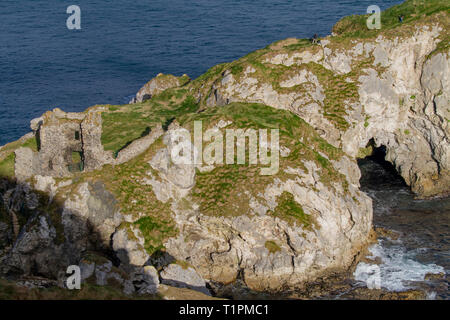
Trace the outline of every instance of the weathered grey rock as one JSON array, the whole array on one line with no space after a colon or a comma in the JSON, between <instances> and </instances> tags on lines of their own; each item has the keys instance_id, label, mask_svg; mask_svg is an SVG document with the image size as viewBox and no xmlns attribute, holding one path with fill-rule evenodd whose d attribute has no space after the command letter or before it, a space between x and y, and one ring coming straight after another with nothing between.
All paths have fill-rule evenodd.
<instances>
[{"instance_id":1,"label":"weathered grey rock","mask_svg":"<svg viewBox=\"0 0 450 320\"><path fill-rule=\"evenodd\" d=\"M336 185L336 190L331 190L320 181L319 169L314 162L306 162L307 173L300 169L291 169L292 178L284 182L275 179L266 189L261 191L262 195L251 208L255 208L255 215L243 215L235 218L207 216L194 209L175 209L177 225L181 232L178 237L169 239L165 244L168 254L180 261L188 260L202 278L213 283L227 284L235 282L242 271L245 286L258 291L278 291L285 287L299 287L306 282L352 264L355 254L366 245L371 228L372 214L372 203L370 198L359 190L359 185L350 182L347 192L340 186ZM277 206L277 198L284 192L289 192L306 213L314 217L316 224L312 230L301 225L289 225L286 221L264 214L268 209L272 210ZM341 171L350 173L356 164L352 160L347 163L343 160L340 164ZM266 247L267 240L275 242L280 248L276 253L270 253ZM260 211L261 206L267 209ZM219 285L216 290L221 290Z\"/></svg>"},{"instance_id":2,"label":"weathered grey rock","mask_svg":"<svg viewBox=\"0 0 450 320\"><path fill-rule=\"evenodd\" d=\"M81 130L79 134L82 135L83 169L83 170L90 171L101 168L104 164L113 163L114 160L111 152L107 152L105 151L101 142L102 128L102 120L101 111L103 110L92 109L87 113L80 126Z\"/></svg>"},{"instance_id":3,"label":"weathered grey rock","mask_svg":"<svg viewBox=\"0 0 450 320\"><path fill-rule=\"evenodd\" d=\"M81 275L81 281L83 282L87 279L94 275L96 268L95 262L88 261L84 260L81 260L79 264Z\"/></svg>"},{"instance_id":4,"label":"weathered grey rock","mask_svg":"<svg viewBox=\"0 0 450 320\"><path fill-rule=\"evenodd\" d=\"M43 117L37 117L39 118L32 119L30 122L30 127L34 132L38 131L44 120Z\"/></svg>"},{"instance_id":5,"label":"weathered grey rock","mask_svg":"<svg viewBox=\"0 0 450 320\"><path fill-rule=\"evenodd\" d=\"M61 177L71 176L73 172L97 170L107 163L116 165L124 163L143 153L157 139L164 133L161 125L153 128L149 134L135 141L119 152L115 160L110 152L106 152L101 142L102 130L102 119L101 112L105 110L101 107L95 107L84 113L66 113L58 109L45 113L42 117L32 120L31 125L40 142L40 152L34 152L28 148L20 148L16 150L15 173L17 178L24 181L34 175ZM74 157L79 159L75 162Z\"/></svg>"},{"instance_id":6,"label":"weathered grey rock","mask_svg":"<svg viewBox=\"0 0 450 320\"><path fill-rule=\"evenodd\" d=\"M6 259L3 272L14 274L15 273L31 274L36 273L52 279L69 262L71 257L62 255L62 247L55 244L56 232L48 216L42 215L29 220L27 224L23 229ZM55 258L60 257L61 259Z\"/></svg>"},{"instance_id":7,"label":"weathered grey rock","mask_svg":"<svg viewBox=\"0 0 450 320\"><path fill-rule=\"evenodd\" d=\"M137 293L142 295L144 294L148 294L152 295L157 293L160 283L157 271L153 266L146 266L141 268L137 268L134 274L133 279L133 283L136 289Z\"/></svg>"},{"instance_id":8,"label":"weathered grey rock","mask_svg":"<svg viewBox=\"0 0 450 320\"><path fill-rule=\"evenodd\" d=\"M128 274L124 271L113 266L112 262L104 257L100 256L93 252L89 252L80 260L79 264L81 271L81 279L83 283L89 279L93 279L97 285L104 286L112 286L121 289L125 294L130 295L136 292L132 280L132 274Z\"/></svg>"},{"instance_id":9,"label":"weathered grey rock","mask_svg":"<svg viewBox=\"0 0 450 320\"><path fill-rule=\"evenodd\" d=\"M6 223L0 222L0 257L1 257L3 256L4 249L10 242L11 235L9 230L10 228L8 224ZM0 263L1 262L1 258L0 259ZM0 204L1 206L1 201Z\"/></svg>"},{"instance_id":10,"label":"weathered grey rock","mask_svg":"<svg viewBox=\"0 0 450 320\"><path fill-rule=\"evenodd\" d=\"M3 194L3 199L7 205L6 209L16 215L31 215L25 225L18 225L17 228L20 232L11 249L5 256L5 273L22 273L26 275L37 273L51 278L55 278L70 265L77 264L82 253L87 250L109 248L111 236L121 222L121 217L116 206L116 202L113 196L105 190L103 183L81 184L75 197L70 197L62 204L60 209L49 214L41 208L40 202L44 203L44 209L48 210L45 200L49 203L58 186L52 177L41 177L36 179L36 185L49 194L49 199L43 199L42 196L37 196L29 184L19 184ZM86 264L84 277L89 277L91 267Z\"/></svg>"},{"instance_id":11,"label":"weathered grey rock","mask_svg":"<svg viewBox=\"0 0 450 320\"><path fill-rule=\"evenodd\" d=\"M205 282L192 267L183 268L183 267L177 264L171 264L166 267L163 270L160 274L162 283L168 285L181 288L187 288L201 292L210 295L209 291L206 287L206 283Z\"/></svg>"},{"instance_id":12,"label":"weathered grey rock","mask_svg":"<svg viewBox=\"0 0 450 320\"><path fill-rule=\"evenodd\" d=\"M67 120L61 110L56 109L52 112L48 112L43 115L43 123L40 125L38 134L40 142L39 161L40 166L35 174L39 174L51 176L66 176L70 175L69 166L72 162L72 154L75 152L83 153L83 149L81 139L81 124L79 120ZM78 139L75 138L78 131Z\"/></svg>"},{"instance_id":13,"label":"weathered grey rock","mask_svg":"<svg viewBox=\"0 0 450 320\"><path fill-rule=\"evenodd\" d=\"M144 240L140 233L140 230L130 227L132 234L131 239L128 233L129 230L124 228L117 230L114 234L112 239L113 243L113 248L117 256L121 261L124 265L124 269L127 266L142 266L149 260L149 256L144 248Z\"/></svg>"},{"instance_id":14,"label":"weathered grey rock","mask_svg":"<svg viewBox=\"0 0 450 320\"><path fill-rule=\"evenodd\" d=\"M114 162L111 152L105 152L101 143L102 123L101 111L103 111L103 107L95 107L84 113L66 113L59 109L47 112L42 117L31 120L31 127L34 131L39 143L39 152L34 152L30 149L21 148L16 150L17 155L15 163L15 168L16 176L23 180L28 178L32 175L37 175L59 177L70 176L72 172L83 171L91 171L97 169L106 164Z\"/></svg>"},{"instance_id":15,"label":"weathered grey rock","mask_svg":"<svg viewBox=\"0 0 450 320\"><path fill-rule=\"evenodd\" d=\"M332 38L318 46L291 53L285 51L270 53L264 62L289 67L296 66L300 68L290 70L277 80L279 86L285 90L276 90L271 78L260 77L254 68L249 66L237 77L228 69L205 90L199 90L198 99L206 98L207 106L220 106L233 102L257 102L281 109L289 110L297 114L314 127L321 136L334 146L342 148L352 158L373 139L377 146L384 145L387 149L387 160L393 163L411 189L420 196L444 195L448 193L450 178L449 169L450 157L449 144L449 81L448 72L449 51L431 55L436 47L443 29L437 25L417 27L413 35L390 39L380 36L374 40L354 42L354 46L345 49L331 46ZM358 101L344 101L345 120L350 126L346 129L338 128L324 116L324 86L306 64L312 61L331 71L338 77L354 71L361 75L358 80ZM359 70L358 63L372 56L374 61L372 66ZM278 50L283 47L274 46L272 50ZM355 82L348 77L346 82ZM204 96L208 91L210 96Z\"/></svg>"},{"instance_id":16,"label":"weathered grey rock","mask_svg":"<svg viewBox=\"0 0 450 320\"><path fill-rule=\"evenodd\" d=\"M99 248L109 248L111 236L120 224L122 219L117 206L117 202L112 194L108 192L102 182L84 183L79 186L74 197L70 197L65 201L62 216L62 223L64 227L64 232L66 240L81 250L85 245L86 238L90 238L93 244Z\"/></svg>"},{"instance_id":17,"label":"weathered grey rock","mask_svg":"<svg viewBox=\"0 0 450 320\"><path fill-rule=\"evenodd\" d=\"M108 283L108 279L110 276L109 274L111 273L112 267L113 266L111 261L107 261L101 264L97 263L95 267L96 284L101 285L105 285Z\"/></svg>"},{"instance_id":18,"label":"weathered grey rock","mask_svg":"<svg viewBox=\"0 0 450 320\"><path fill-rule=\"evenodd\" d=\"M166 90L171 88L178 87L190 81L189 76L185 75L178 77L171 75L165 75L160 73L141 88L136 95L136 97L131 100L130 103L139 103L150 99L154 96Z\"/></svg>"},{"instance_id":19,"label":"weathered grey rock","mask_svg":"<svg viewBox=\"0 0 450 320\"><path fill-rule=\"evenodd\" d=\"M164 136L164 142L167 147L159 150L149 163L159 173L159 177L155 177L148 171L149 177L144 179L144 183L152 186L158 201L166 202L170 199L175 199L179 200L187 195L194 185L195 181L195 170L196 166L193 159L186 159L187 161L180 159L175 162L172 154L175 153L179 144L187 144L193 151L193 146L187 137L176 133L180 129L172 126Z\"/></svg>"},{"instance_id":20,"label":"weathered grey rock","mask_svg":"<svg viewBox=\"0 0 450 320\"><path fill-rule=\"evenodd\" d=\"M22 147L15 150L15 174L16 178L20 181L25 181L33 176L34 172L33 167L34 169L35 157L33 151L29 148Z\"/></svg>"}]
</instances>

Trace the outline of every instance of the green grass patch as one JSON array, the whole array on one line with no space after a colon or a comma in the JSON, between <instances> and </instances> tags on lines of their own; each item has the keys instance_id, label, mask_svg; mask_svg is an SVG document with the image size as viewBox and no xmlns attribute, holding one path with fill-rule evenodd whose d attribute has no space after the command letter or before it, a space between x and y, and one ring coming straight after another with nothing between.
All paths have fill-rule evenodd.
<instances>
[{"instance_id":1,"label":"green grass patch","mask_svg":"<svg viewBox=\"0 0 450 320\"><path fill-rule=\"evenodd\" d=\"M297 168L307 171L302 161L313 161L321 171L321 182L333 189L333 182L340 182L346 185L346 178L334 169L328 159L338 160L343 154L342 150L336 148L318 136L314 129L303 120L289 111L281 110L258 104L234 103L223 107L207 109L200 113L194 114L188 114L179 118L180 124L192 131L194 121L203 119L203 130L205 130L220 120L231 120L232 124L226 128L278 129L280 134L280 145L289 148L290 154L287 158L280 157L280 168L276 176L260 176L260 169L268 166L256 165L250 165L248 159L248 142L246 153L247 158L245 164L217 165L211 172L197 172L195 185L192 194L194 202L199 204L201 212L208 215L221 216L237 216L251 213L249 202L251 197L258 198L257 193L264 190L276 178L285 181L293 177L283 170L288 167ZM324 156L320 155L315 149L320 150ZM224 130L223 132L224 144L226 138ZM270 130L267 134L270 138ZM301 137L303 142L298 141Z\"/></svg>"},{"instance_id":2,"label":"green grass patch","mask_svg":"<svg viewBox=\"0 0 450 320\"><path fill-rule=\"evenodd\" d=\"M15 160L15 154L12 152L1 161L0 162L0 177L14 177L15 172L14 168Z\"/></svg>"},{"instance_id":3,"label":"green grass patch","mask_svg":"<svg viewBox=\"0 0 450 320\"><path fill-rule=\"evenodd\" d=\"M212 67L209 69L203 74L199 76L199 77L192 81L191 86L195 89L199 89L205 87L210 87L215 80L220 77L223 72L229 67L230 63L223 63Z\"/></svg>"},{"instance_id":4,"label":"green grass patch","mask_svg":"<svg viewBox=\"0 0 450 320\"><path fill-rule=\"evenodd\" d=\"M164 147L161 137L158 140L153 143L147 151L126 163L114 166L110 165L105 165L101 169L90 172L85 172L76 174L71 185L67 187L61 188L60 192L66 194L76 194L78 186L82 183L87 182L93 183L97 181L102 181L105 185L107 190L111 192L117 201L121 211L124 214L130 215L138 219L133 226L140 229L145 241L145 249L150 255L154 252L163 248L163 244L168 237L176 236L177 232L175 223L171 215L171 202L163 203L157 199L152 186L141 182L145 178L149 178L148 172L152 172L157 178L157 174L148 163L153 158L157 151ZM136 238L131 231L131 224L125 222L118 228L125 228L128 232L130 239Z\"/></svg>"},{"instance_id":5,"label":"green grass patch","mask_svg":"<svg viewBox=\"0 0 450 320\"><path fill-rule=\"evenodd\" d=\"M301 226L310 231L314 224L313 218L309 215L305 213L301 205L296 202L293 195L288 192L283 192L278 198L278 204L274 211L269 213L272 215L286 221L291 225L296 225Z\"/></svg>"},{"instance_id":6,"label":"green grass patch","mask_svg":"<svg viewBox=\"0 0 450 320\"><path fill-rule=\"evenodd\" d=\"M319 164L324 168L328 168L330 163L328 162L330 161L318 153L316 153L316 158Z\"/></svg>"},{"instance_id":7,"label":"green grass patch","mask_svg":"<svg viewBox=\"0 0 450 320\"><path fill-rule=\"evenodd\" d=\"M146 135L155 127L159 124L163 124L167 123L181 115L195 112L198 108L195 98L190 95L186 96L187 91L184 89L169 89L151 99L150 101L140 104L123 106L115 112L102 112L102 135L101 140L105 150L112 151L116 157L118 152L136 140ZM137 106L140 111L135 111Z\"/></svg>"},{"instance_id":8,"label":"green grass patch","mask_svg":"<svg viewBox=\"0 0 450 320\"><path fill-rule=\"evenodd\" d=\"M288 50L289 51L296 51L303 48L310 47L313 45L311 41L308 39L298 39L298 43L284 46L284 48Z\"/></svg>"},{"instance_id":9,"label":"green grass patch","mask_svg":"<svg viewBox=\"0 0 450 320\"><path fill-rule=\"evenodd\" d=\"M164 247L162 240L164 235L172 234L176 231L170 220L161 219L158 217L147 216L137 220L134 224L138 226L143 235L145 240L145 244L144 246L146 250L150 255L159 250L163 249Z\"/></svg>"},{"instance_id":10,"label":"green grass patch","mask_svg":"<svg viewBox=\"0 0 450 320\"><path fill-rule=\"evenodd\" d=\"M369 125L369 121L368 121L370 118L370 116L366 116L365 119L364 124L364 126L366 129Z\"/></svg>"},{"instance_id":11,"label":"green grass patch","mask_svg":"<svg viewBox=\"0 0 450 320\"><path fill-rule=\"evenodd\" d=\"M357 158L359 159L363 159L373 154L374 148L371 144L368 144L368 146L364 148L360 148L358 151Z\"/></svg>"},{"instance_id":12,"label":"green grass patch","mask_svg":"<svg viewBox=\"0 0 450 320\"><path fill-rule=\"evenodd\" d=\"M397 28L403 25L412 25L423 20L424 17L428 17L440 12L448 13L450 9L450 3L446 0L408 0L400 4L389 8L381 13L381 29L369 30L366 25L367 19L371 14L361 15L353 15L342 18L333 28L333 32L342 38L350 38L357 39L372 38L377 37L380 33ZM404 17L403 23L399 22L399 15Z\"/></svg>"},{"instance_id":13,"label":"green grass patch","mask_svg":"<svg viewBox=\"0 0 450 320\"><path fill-rule=\"evenodd\" d=\"M232 67L231 70L231 71L233 75L237 75L243 72L243 66L241 65L236 65Z\"/></svg>"},{"instance_id":14,"label":"green grass patch","mask_svg":"<svg viewBox=\"0 0 450 320\"><path fill-rule=\"evenodd\" d=\"M38 147L36 138L34 137L25 141L21 146L22 147L26 147L31 149L35 152L36 152L38 151Z\"/></svg>"},{"instance_id":15,"label":"green grass patch","mask_svg":"<svg viewBox=\"0 0 450 320\"><path fill-rule=\"evenodd\" d=\"M275 254L277 252L281 251L281 247L274 241L266 241L265 244L265 248L270 252L268 253Z\"/></svg>"},{"instance_id":16,"label":"green grass patch","mask_svg":"<svg viewBox=\"0 0 450 320\"><path fill-rule=\"evenodd\" d=\"M345 116L347 115L346 106L348 103L357 101L359 96L357 84L354 82L347 82L346 79L352 77L356 79L358 76L355 71L345 75L338 75L331 71L316 63L310 62L312 63L307 64L309 70L311 70L318 78L325 91L325 98L323 104L323 108L324 110L323 115L339 129L343 131L347 130L351 125L346 121Z\"/></svg>"},{"instance_id":17,"label":"green grass patch","mask_svg":"<svg viewBox=\"0 0 450 320\"><path fill-rule=\"evenodd\" d=\"M14 163L15 165L15 156L14 151L21 147L26 147L31 149L35 152L39 151L36 139L34 137L27 140L20 144L20 140L11 143L5 146L1 151L3 156L0 160L0 177L4 177L11 178L15 176Z\"/></svg>"}]
</instances>

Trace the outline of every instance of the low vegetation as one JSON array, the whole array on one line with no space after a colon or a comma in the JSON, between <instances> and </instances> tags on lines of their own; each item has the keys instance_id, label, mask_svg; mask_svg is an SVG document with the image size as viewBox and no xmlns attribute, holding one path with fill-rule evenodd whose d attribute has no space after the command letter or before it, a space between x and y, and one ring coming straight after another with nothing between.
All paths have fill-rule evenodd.
<instances>
[{"instance_id":1,"label":"low vegetation","mask_svg":"<svg viewBox=\"0 0 450 320\"><path fill-rule=\"evenodd\" d=\"M274 254L280 251L281 251L281 247L274 241L270 240L265 242L265 248L270 252L268 253Z\"/></svg>"},{"instance_id":2,"label":"low vegetation","mask_svg":"<svg viewBox=\"0 0 450 320\"><path fill-rule=\"evenodd\" d=\"M15 156L14 151L21 147L26 147L30 148L34 151L38 150L37 140L33 137L23 142L17 141L10 143L0 150L0 177L6 177L10 178L14 177L14 170Z\"/></svg>"},{"instance_id":3,"label":"low vegetation","mask_svg":"<svg viewBox=\"0 0 450 320\"><path fill-rule=\"evenodd\" d=\"M150 100L143 103L119 106L109 106L109 112L102 112L102 143L105 150L111 150L116 156L119 151L127 146L135 140L148 134L152 128L159 124L166 124L180 115L189 112L195 112L198 107L195 100L192 96L188 95L186 89L169 89L156 96Z\"/></svg>"},{"instance_id":4,"label":"low vegetation","mask_svg":"<svg viewBox=\"0 0 450 320\"><path fill-rule=\"evenodd\" d=\"M221 120L233 121L229 128L279 129L280 135L280 145L289 149L291 153L286 158L280 157L280 168L276 176L266 176L260 175L261 164L257 165L250 165L247 159L245 164L217 165L211 172L197 172L195 186L192 194L194 202L199 203L202 213L209 215L234 216L252 213L249 204L251 197L258 199L267 186L273 182L275 178L285 181L293 177L284 171L287 167L300 168L307 172L304 161L311 161L316 163L321 172L321 182L333 189L333 183L338 181L346 185L346 180L344 176L335 170L329 161L339 159L343 154L342 150L334 147L318 136L314 129L299 117L289 111L281 110L258 104L234 103L223 107L208 109L200 113L184 115L177 120L188 129L195 120L203 120L203 126L204 130Z\"/></svg>"},{"instance_id":5,"label":"low vegetation","mask_svg":"<svg viewBox=\"0 0 450 320\"><path fill-rule=\"evenodd\" d=\"M149 177L148 173L152 172L157 175L148 163L153 157L159 149L164 148L161 137L144 153L128 162L117 166L107 165L100 169L92 172L77 173L74 177L71 185L60 189L58 195L69 194L73 196L77 194L77 189L81 183L89 182L102 181L106 187L116 198L123 214L130 215L138 219L134 224L124 223L118 228L126 228L130 239L134 239L135 237L130 227L138 228L141 231L145 241L145 248L150 255L155 252L163 248L163 244L166 239L177 234L175 223L171 215L170 202L164 203L158 200L153 190L152 186L145 183L144 179Z\"/></svg>"},{"instance_id":6,"label":"low vegetation","mask_svg":"<svg viewBox=\"0 0 450 320\"><path fill-rule=\"evenodd\" d=\"M291 193L287 192L283 192L278 198L278 205L270 214L283 220L288 222L291 225L301 225L304 229L311 230L315 225L314 218L310 215L306 214L300 204L296 201Z\"/></svg>"},{"instance_id":7,"label":"low vegetation","mask_svg":"<svg viewBox=\"0 0 450 320\"><path fill-rule=\"evenodd\" d=\"M413 25L418 22L423 22L425 17L429 17L441 12L448 13L450 9L450 3L446 0L406 0L405 2L387 9L381 13L381 29L377 30L378 29L368 30L366 22L370 14L362 15L352 15L342 18L333 28L334 33L341 37L356 39L361 38L372 38L377 36L381 33L394 29L406 24ZM399 16L403 16L403 23L399 21Z\"/></svg>"}]
</instances>

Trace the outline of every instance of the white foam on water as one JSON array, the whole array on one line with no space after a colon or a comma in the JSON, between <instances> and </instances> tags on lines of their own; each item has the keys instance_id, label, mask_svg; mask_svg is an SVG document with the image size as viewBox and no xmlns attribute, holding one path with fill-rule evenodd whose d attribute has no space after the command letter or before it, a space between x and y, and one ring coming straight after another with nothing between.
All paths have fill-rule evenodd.
<instances>
[{"instance_id":1,"label":"white foam on water","mask_svg":"<svg viewBox=\"0 0 450 320\"><path fill-rule=\"evenodd\" d=\"M383 247L380 239L378 243L370 247L371 254L370 259L380 258L382 262L380 265L361 262L358 265L353 275L356 281L364 282L368 288L384 288L390 291L403 291L411 288L411 283L424 281L426 274L439 274L445 272L443 267L435 264L423 264L413 260L416 254L415 250L407 252L403 246L395 244L389 247Z\"/></svg>"}]
</instances>

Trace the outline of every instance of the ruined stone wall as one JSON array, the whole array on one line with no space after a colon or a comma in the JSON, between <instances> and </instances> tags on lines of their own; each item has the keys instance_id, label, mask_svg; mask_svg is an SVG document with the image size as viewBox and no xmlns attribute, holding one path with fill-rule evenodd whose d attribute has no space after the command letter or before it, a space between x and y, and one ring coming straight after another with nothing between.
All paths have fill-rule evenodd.
<instances>
[{"instance_id":1,"label":"ruined stone wall","mask_svg":"<svg viewBox=\"0 0 450 320\"><path fill-rule=\"evenodd\" d=\"M53 111L45 113L42 117L31 120L31 127L35 133L39 149L37 153L28 148L21 148L16 151L16 161L15 166L16 176L22 179L26 179L34 175L38 175L58 177L70 176L74 172L87 170L88 171L96 169L107 163L112 162L112 156L108 155L103 149L101 142L102 123L100 111L91 110L86 113L66 113L58 109L54 109Z\"/></svg>"},{"instance_id":2,"label":"ruined stone wall","mask_svg":"<svg viewBox=\"0 0 450 320\"><path fill-rule=\"evenodd\" d=\"M58 109L45 113L42 117L31 120L31 125L39 145L39 152L34 152L28 148L20 148L16 150L15 170L16 176L20 180L25 180L35 175L58 177L65 177L79 171L90 171L98 169L107 164L122 164L134 158L143 152L157 139L164 133L161 125L155 128L147 135L134 141L128 146L120 151L116 160L110 151L105 151L101 142L102 130L102 108L94 108L85 113L66 113Z\"/></svg>"}]
</instances>

